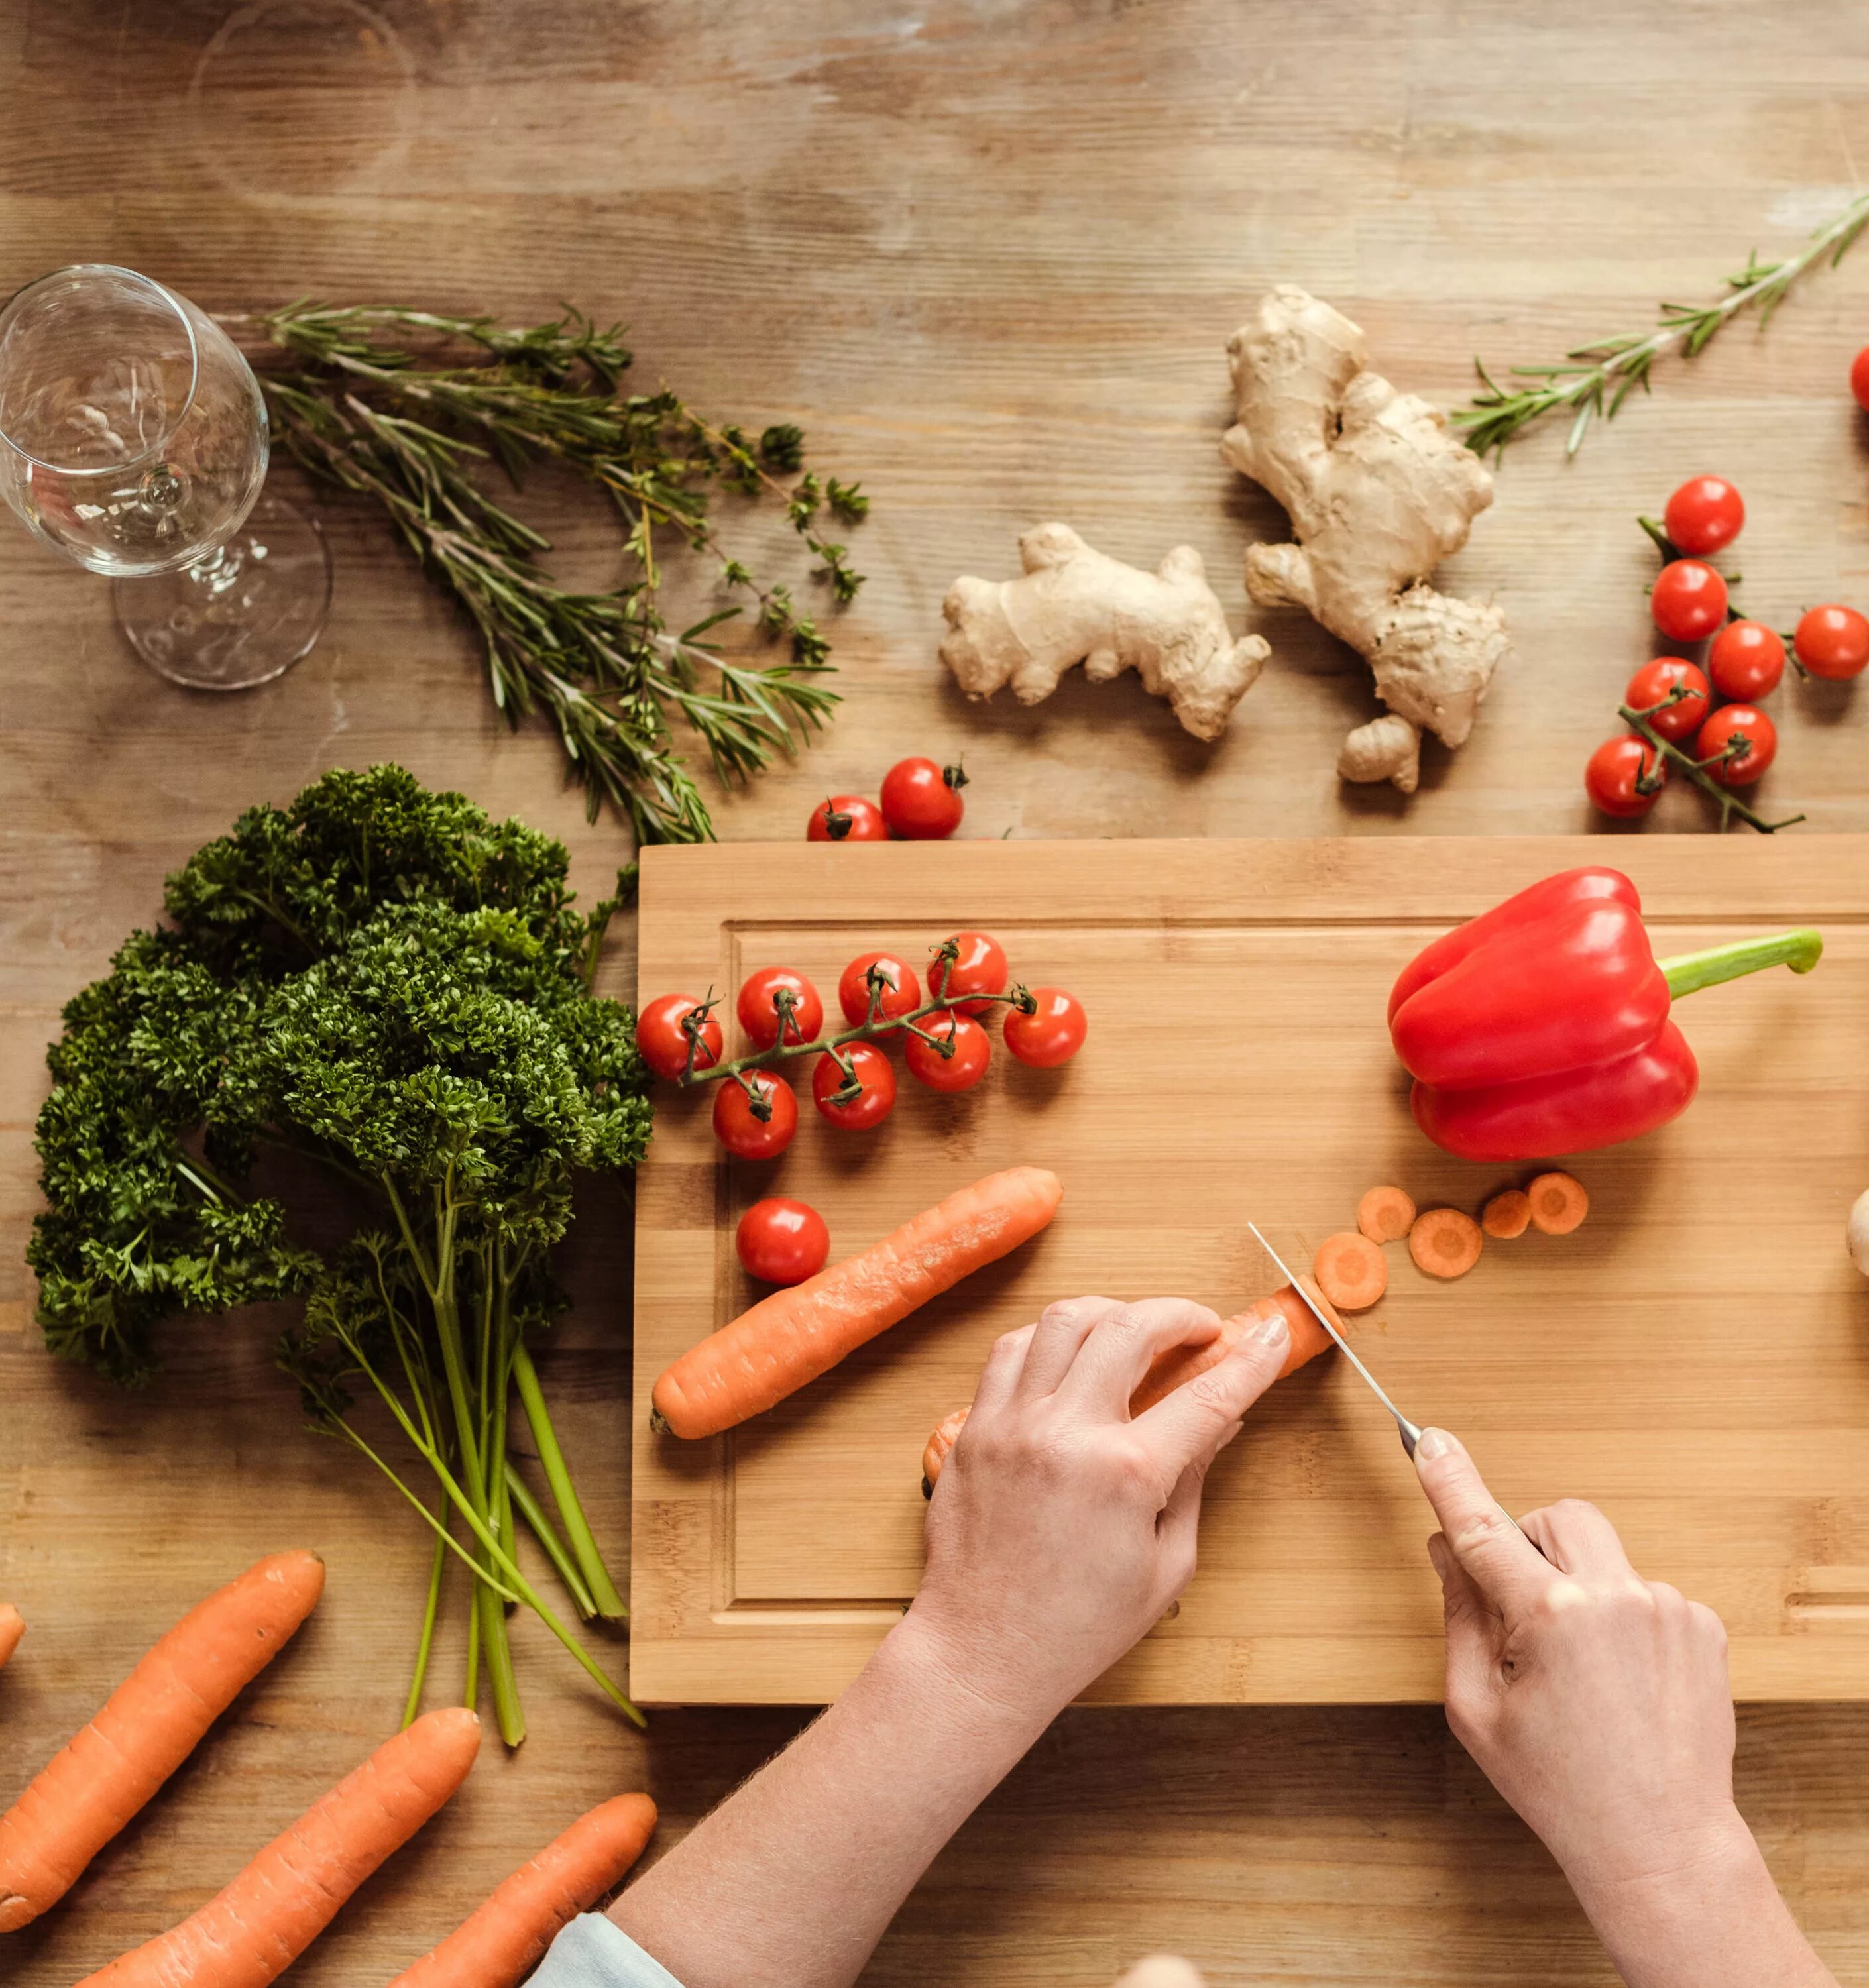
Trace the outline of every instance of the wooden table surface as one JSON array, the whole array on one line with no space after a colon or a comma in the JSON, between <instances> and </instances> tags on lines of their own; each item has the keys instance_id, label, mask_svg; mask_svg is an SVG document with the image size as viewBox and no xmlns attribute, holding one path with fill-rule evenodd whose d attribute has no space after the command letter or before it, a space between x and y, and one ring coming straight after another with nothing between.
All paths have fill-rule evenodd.
<instances>
[{"instance_id":1,"label":"wooden table surface","mask_svg":"<svg viewBox=\"0 0 1869 1988\"><path fill-rule=\"evenodd\" d=\"M1718 468L1745 488L1748 599L1777 622L1810 601L1869 593L1862 434L1841 385L1869 323L1869 248L1800 293L1763 336L1735 329L1565 465L1556 431L1516 448L1454 579L1505 604L1517 651L1463 752L1432 755L1417 798L1341 789L1331 769L1341 732L1372 709L1362 668L1294 615L1258 617L1275 658L1221 746L1200 748L1134 687L1071 685L1038 712L967 707L935 663L941 595L957 572L1007 573L1017 532L1052 516L1136 561L1191 541L1239 625L1242 547L1282 521L1219 463L1226 338L1270 282L1303 283L1363 323L1381 370L1448 401L1464 395L1475 350L1503 365L1647 322L1657 297L1707 296L1751 248L1784 249L1853 194L1869 137L1869 17L1843 3L1634 9L1617 0L1173 4L503 4L496 0L0 0L0 291L64 262L124 262L225 310L311 293L540 316L564 298L629 323L642 377L750 422L798 420L821 464L863 478L875 511L855 542L870 584L840 631L844 712L828 741L718 811L724 836L789 838L827 787L868 787L902 752L967 752L970 833L1041 836L1583 832L1579 771L1649 637L1641 594L1652 562L1630 519L1691 472ZM34 1625L0 1685L0 1787L15 1787L185 1604L265 1549L303 1542L329 1557L329 1595L303 1635L58 1913L10 1942L0 1970L22 1988L63 1986L196 1905L393 1723L412 1644L423 1546L352 1458L300 1433L262 1320L174 1333L168 1377L134 1398L51 1364L38 1344L20 1250L36 1202L30 1131L58 1006L155 908L161 875L253 800L283 800L320 769L390 758L567 837L584 888L601 886L625 847L614 823L587 827L550 739L495 721L466 637L368 516L328 505L337 608L317 651L281 684L229 702L187 695L143 671L113 631L107 588L11 529L0 530L0 993L6 1033L0 1252L0 1581ZM873 1983L1099 1988L1143 1949L1183 1947L1220 1983L1601 1983L1609 1969L1552 1866L1449 1739L1436 1709L1085 1711L1063 1719L930 1873L876 1956ZM510 1762L490 1747L462 1799L355 1902L293 1978L313 1984L384 1980L569 1816L614 1788L647 1784L665 1808L665 1846L796 1726L784 1712L663 1713L642 1740L608 1720L537 1639L520 1637L533 1736ZM1844 1979L1869 1974L1869 1710L1806 1706L1742 1714L1739 1795L1804 1923ZM546 1363L604 1539L627 1540L628 1221L621 1196L591 1194L573 1249L581 1304ZM1773 801L1809 809L1815 830L1869 829L1864 713L1847 698L1786 689ZM589 511L564 514L564 569L599 581L615 570L610 529ZM1670 794L1661 822L1695 827L1695 797ZM628 932L604 984L628 991Z\"/></svg>"}]
</instances>

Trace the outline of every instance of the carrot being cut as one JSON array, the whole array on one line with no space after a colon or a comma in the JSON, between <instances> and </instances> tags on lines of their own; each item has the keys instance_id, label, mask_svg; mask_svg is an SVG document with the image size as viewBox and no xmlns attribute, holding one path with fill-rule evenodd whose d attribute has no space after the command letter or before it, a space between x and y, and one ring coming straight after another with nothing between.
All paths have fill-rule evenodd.
<instances>
[{"instance_id":1,"label":"carrot being cut","mask_svg":"<svg viewBox=\"0 0 1869 1988\"><path fill-rule=\"evenodd\" d=\"M10 1604L0 1604L0 1668L3 1668L16 1648L25 1631L25 1623L18 1608Z\"/></svg>"},{"instance_id":2,"label":"carrot being cut","mask_svg":"<svg viewBox=\"0 0 1869 1988\"><path fill-rule=\"evenodd\" d=\"M1416 1204L1406 1192L1393 1185L1380 1185L1369 1189L1358 1202L1356 1226L1363 1236L1377 1245L1402 1239L1407 1236L1417 1215Z\"/></svg>"},{"instance_id":3,"label":"carrot being cut","mask_svg":"<svg viewBox=\"0 0 1869 1988\"><path fill-rule=\"evenodd\" d=\"M1312 1269L1316 1283L1332 1303L1343 1310L1364 1310L1380 1299L1387 1286L1387 1264L1380 1248L1363 1232L1345 1231L1326 1238L1315 1253Z\"/></svg>"},{"instance_id":4,"label":"carrot being cut","mask_svg":"<svg viewBox=\"0 0 1869 1988\"><path fill-rule=\"evenodd\" d=\"M479 1719L466 1707L451 1707L428 1712L387 1742L265 1848L217 1895L186 1920L88 1976L79 1988L266 1988L303 1952L360 1885L442 1807L466 1778L479 1744Z\"/></svg>"},{"instance_id":5,"label":"carrot being cut","mask_svg":"<svg viewBox=\"0 0 1869 1988\"><path fill-rule=\"evenodd\" d=\"M646 1794L629 1794L615 1797L585 1814L503 1882L455 1932L394 1979L391 1988L513 1988L530 1973L563 1925L611 1890L640 1857L656 1824L656 1806Z\"/></svg>"},{"instance_id":6,"label":"carrot being cut","mask_svg":"<svg viewBox=\"0 0 1869 1988\"><path fill-rule=\"evenodd\" d=\"M1580 1182L1567 1173L1555 1171L1539 1175L1530 1182L1526 1191L1531 1223L1545 1234L1564 1235L1573 1232L1586 1218L1589 1207L1588 1195Z\"/></svg>"},{"instance_id":7,"label":"carrot being cut","mask_svg":"<svg viewBox=\"0 0 1869 1988\"><path fill-rule=\"evenodd\" d=\"M105 1843L116 1835L177 1768L242 1689L262 1670L310 1613L323 1587L323 1563L310 1552L287 1552L263 1560L193 1608L150 1649L86 1726L42 1770L0 1821L0 1932L15 1929L33 1920L64 1895Z\"/></svg>"},{"instance_id":8,"label":"carrot being cut","mask_svg":"<svg viewBox=\"0 0 1869 1988\"><path fill-rule=\"evenodd\" d=\"M1460 1210L1441 1206L1421 1211L1410 1231L1408 1239L1410 1255L1417 1266L1427 1273L1448 1280L1468 1273L1478 1261L1482 1246L1481 1232L1472 1219Z\"/></svg>"},{"instance_id":9,"label":"carrot being cut","mask_svg":"<svg viewBox=\"0 0 1869 1988\"><path fill-rule=\"evenodd\" d=\"M1531 1221L1531 1207L1528 1195L1517 1189L1507 1189L1491 1197L1483 1207L1480 1225L1485 1236L1508 1240L1522 1236Z\"/></svg>"},{"instance_id":10,"label":"carrot being cut","mask_svg":"<svg viewBox=\"0 0 1869 1988\"><path fill-rule=\"evenodd\" d=\"M653 1425L690 1439L714 1435L759 1415L841 1361L858 1347L973 1271L1009 1253L1048 1225L1062 1200L1062 1184L1048 1171L1027 1165L994 1173L958 1191L856 1255L794 1286L776 1291L686 1353L660 1376L653 1389Z\"/></svg>"}]
</instances>

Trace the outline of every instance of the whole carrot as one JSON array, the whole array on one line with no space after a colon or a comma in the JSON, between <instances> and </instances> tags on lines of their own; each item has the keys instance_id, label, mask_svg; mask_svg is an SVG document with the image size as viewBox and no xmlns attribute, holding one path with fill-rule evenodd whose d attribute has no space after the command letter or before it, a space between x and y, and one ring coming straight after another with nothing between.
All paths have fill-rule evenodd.
<instances>
[{"instance_id":1,"label":"whole carrot","mask_svg":"<svg viewBox=\"0 0 1869 1988\"><path fill-rule=\"evenodd\" d=\"M1063 1198L1058 1177L1040 1168L1018 1167L989 1175L957 1192L855 1256L791 1288L777 1290L686 1353L659 1378L653 1391L653 1425L689 1439L713 1435L760 1414L841 1361L854 1350L982 1266L1007 1253L1048 1224Z\"/></svg>"},{"instance_id":2,"label":"whole carrot","mask_svg":"<svg viewBox=\"0 0 1869 1988\"><path fill-rule=\"evenodd\" d=\"M266 1988L301 1954L361 1884L446 1803L467 1774L480 1743L479 1719L464 1707L432 1711L391 1738L259 1853L229 1884L191 1917L86 1978L79 1988Z\"/></svg>"},{"instance_id":3,"label":"whole carrot","mask_svg":"<svg viewBox=\"0 0 1869 1988\"><path fill-rule=\"evenodd\" d=\"M503 1882L455 1932L397 1977L391 1988L513 1988L533 1968L562 1926L614 1887L640 1856L656 1824L657 1807L645 1794L615 1797L582 1817Z\"/></svg>"},{"instance_id":4,"label":"whole carrot","mask_svg":"<svg viewBox=\"0 0 1869 1988\"><path fill-rule=\"evenodd\" d=\"M16 1648L25 1631L25 1623L18 1608L11 1604L0 1604L0 1668L3 1668Z\"/></svg>"},{"instance_id":5,"label":"whole carrot","mask_svg":"<svg viewBox=\"0 0 1869 1988\"><path fill-rule=\"evenodd\" d=\"M302 1550L270 1556L198 1604L153 1646L89 1723L44 1769L0 1821L0 1932L15 1929L31 1922L65 1894L98 1851L151 1798L242 1688L262 1670L309 1614L322 1591L325 1568L317 1556Z\"/></svg>"}]
</instances>

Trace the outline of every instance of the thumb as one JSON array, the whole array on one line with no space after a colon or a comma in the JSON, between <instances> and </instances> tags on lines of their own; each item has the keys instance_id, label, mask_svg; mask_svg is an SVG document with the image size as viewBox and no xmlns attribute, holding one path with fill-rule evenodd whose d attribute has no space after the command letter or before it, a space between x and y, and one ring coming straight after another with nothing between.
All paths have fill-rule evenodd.
<instances>
[{"instance_id":1,"label":"thumb","mask_svg":"<svg viewBox=\"0 0 1869 1988\"><path fill-rule=\"evenodd\" d=\"M1491 1674L1495 1665L1497 1641L1504 1625L1455 1555L1444 1533L1436 1533L1427 1541L1428 1553L1443 1589L1449 1699L1455 1698L1457 1685L1477 1686Z\"/></svg>"}]
</instances>

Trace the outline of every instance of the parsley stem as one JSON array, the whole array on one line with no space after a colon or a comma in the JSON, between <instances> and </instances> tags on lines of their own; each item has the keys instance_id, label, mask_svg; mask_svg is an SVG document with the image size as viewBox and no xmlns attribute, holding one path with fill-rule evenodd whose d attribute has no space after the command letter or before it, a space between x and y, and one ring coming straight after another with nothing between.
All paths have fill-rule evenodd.
<instances>
[{"instance_id":1,"label":"parsley stem","mask_svg":"<svg viewBox=\"0 0 1869 1988\"><path fill-rule=\"evenodd\" d=\"M513 1376L571 1551L590 1593L595 1612L608 1620L628 1620L628 1608L615 1584L591 1532L566 1463L529 1351L521 1338L513 1351Z\"/></svg>"}]
</instances>

